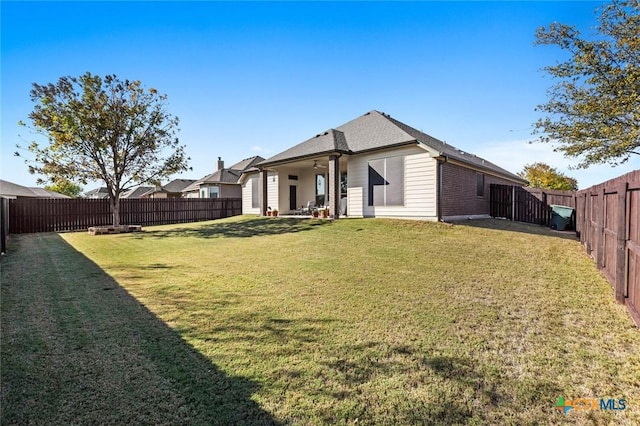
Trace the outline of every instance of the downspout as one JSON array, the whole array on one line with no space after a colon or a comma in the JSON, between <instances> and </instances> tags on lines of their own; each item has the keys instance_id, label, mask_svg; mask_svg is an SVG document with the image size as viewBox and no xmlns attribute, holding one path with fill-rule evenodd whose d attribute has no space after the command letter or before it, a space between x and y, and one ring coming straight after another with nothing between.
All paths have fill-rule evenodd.
<instances>
[{"instance_id":1,"label":"downspout","mask_svg":"<svg viewBox=\"0 0 640 426\"><path fill-rule=\"evenodd\" d=\"M332 199L331 203L330 214L333 219L337 219L340 214L340 197L341 193L340 182L340 177L341 171L339 165L339 160L343 154L339 152L330 155L330 159L333 163L333 176L331 176L331 173L328 173L330 181L329 190L330 188L330 198Z\"/></svg>"},{"instance_id":2,"label":"downspout","mask_svg":"<svg viewBox=\"0 0 640 426\"><path fill-rule=\"evenodd\" d=\"M511 221L515 221L515 211L516 201L515 199L516 195L515 185L512 185L512 197L511 216Z\"/></svg>"},{"instance_id":3,"label":"downspout","mask_svg":"<svg viewBox=\"0 0 640 426\"><path fill-rule=\"evenodd\" d=\"M443 185L442 175L443 173L443 166L447 161L447 157L442 155L438 161L438 166L436 169L437 193L437 197L436 201L437 207L437 221L443 221L442 212Z\"/></svg>"},{"instance_id":4,"label":"downspout","mask_svg":"<svg viewBox=\"0 0 640 426\"><path fill-rule=\"evenodd\" d=\"M265 168L259 168L260 194L260 216L266 216L268 199L268 170Z\"/></svg>"}]
</instances>

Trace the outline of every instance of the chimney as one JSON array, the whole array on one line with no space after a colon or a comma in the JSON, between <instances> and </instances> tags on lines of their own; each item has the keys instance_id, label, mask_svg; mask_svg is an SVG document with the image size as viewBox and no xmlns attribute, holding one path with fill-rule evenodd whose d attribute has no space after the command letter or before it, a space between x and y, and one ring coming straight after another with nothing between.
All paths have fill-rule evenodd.
<instances>
[{"instance_id":1,"label":"chimney","mask_svg":"<svg viewBox=\"0 0 640 426\"><path fill-rule=\"evenodd\" d=\"M222 158L220 157L218 157L217 166L217 170L220 170L224 168L224 161L220 159Z\"/></svg>"}]
</instances>

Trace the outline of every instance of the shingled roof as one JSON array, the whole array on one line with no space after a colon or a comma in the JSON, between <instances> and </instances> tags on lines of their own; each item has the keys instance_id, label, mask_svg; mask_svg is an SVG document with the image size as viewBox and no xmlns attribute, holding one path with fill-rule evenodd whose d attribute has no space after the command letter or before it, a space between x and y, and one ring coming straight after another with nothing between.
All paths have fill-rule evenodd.
<instances>
[{"instance_id":1,"label":"shingled roof","mask_svg":"<svg viewBox=\"0 0 640 426\"><path fill-rule=\"evenodd\" d=\"M243 172L252 168L257 164L264 160L264 158L260 156L254 156L242 160L228 168L222 168L200 179L195 181L181 191L185 192L198 191L201 184L237 184L239 179Z\"/></svg>"},{"instance_id":2,"label":"shingled roof","mask_svg":"<svg viewBox=\"0 0 640 426\"><path fill-rule=\"evenodd\" d=\"M154 187L145 186L141 186L129 190L124 192L120 195L120 198L140 198L145 195L149 193L154 191Z\"/></svg>"},{"instance_id":3,"label":"shingled roof","mask_svg":"<svg viewBox=\"0 0 640 426\"><path fill-rule=\"evenodd\" d=\"M179 193L185 188L196 181L192 179L175 179L165 185L163 185L163 189L171 193Z\"/></svg>"},{"instance_id":4,"label":"shingled roof","mask_svg":"<svg viewBox=\"0 0 640 426\"><path fill-rule=\"evenodd\" d=\"M36 187L27 187L4 180L0 180L0 196L10 198L20 197L39 198L72 198L66 195Z\"/></svg>"},{"instance_id":5,"label":"shingled roof","mask_svg":"<svg viewBox=\"0 0 640 426\"><path fill-rule=\"evenodd\" d=\"M256 164L262 161L264 161L264 158L260 156L254 156L242 160L235 164L230 167L229 168L229 169L234 170L238 170L243 171L248 169L252 167Z\"/></svg>"},{"instance_id":6,"label":"shingled roof","mask_svg":"<svg viewBox=\"0 0 640 426\"><path fill-rule=\"evenodd\" d=\"M492 171L520 181L525 182L522 178L484 159L458 149L399 121L382 112L373 110L334 129L330 129L284 151L258 164L258 167L266 167L337 152L351 155L381 149L405 145L420 144L424 145L436 152L438 156L448 157L488 171Z\"/></svg>"}]
</instances>

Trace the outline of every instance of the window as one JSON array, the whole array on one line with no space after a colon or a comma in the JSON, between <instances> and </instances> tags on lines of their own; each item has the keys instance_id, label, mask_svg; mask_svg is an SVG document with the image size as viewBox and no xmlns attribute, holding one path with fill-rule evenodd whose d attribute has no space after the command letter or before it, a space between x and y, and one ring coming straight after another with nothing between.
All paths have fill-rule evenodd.
<instances>
[{"instance_id":1,"label":"window","mask_svg":"<svg viewBox=\"0 0 640 426\"><path fill-rule=\"evenodd\" d=\"M213 186L209 187L209 198L219 198L219 187L217 186Z\"/></svg>"},{"instance_id":2,"label":"window","mask_svg":"<svg viewBox=\"0 0 640 426\"><path fill-rule=\"evenodd\" d=\"M211 186L209 187L201 187L200 190L200 198L219 198L219 187L217 186Z\"/></svg>"},{"instance_id":3,"label":"window","mask_svg":"<svg viewBox=\"0 0 640 426\"><path fill-rule=\"evenodd\" d=\"M480 197L484 197L485 179L485 177L483 173L478 173L476 174L477 182L477 196Z\"/></svg>"},{"instance_id":4,"label":"window","mask_svg":"<svg viewBox=\"0 0 640 426\"><path fill-rule=\"evenodd\" d=\"M404 204L404 156L399 156L373 160L368 163L368 206L399 206Z\"/></svg>"},{"instance_id":5,"label":"window","mask_svg":"<svg viewBox=\"0 0 640 426\"><path fill-rule=\"evenodd\" d=\"M316 198L315 202L316 206L325 206L325 196L326 192L325 177L323 174L316 174Z\"/></svg>"}]
</instances>

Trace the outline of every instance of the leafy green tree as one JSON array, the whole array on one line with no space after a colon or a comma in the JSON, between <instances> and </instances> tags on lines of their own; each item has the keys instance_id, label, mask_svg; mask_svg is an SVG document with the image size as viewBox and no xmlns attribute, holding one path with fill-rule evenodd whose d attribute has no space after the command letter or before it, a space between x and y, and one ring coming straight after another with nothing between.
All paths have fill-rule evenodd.
<instances>
[{"instance_id":1,"label":"leafy green tree","mask_svg":"<svg viewBox=\"0 0 640 426\"><path fill-rule=\"evenodd\" d=\"M554 168L541 162L525 165L522 172L518 173L519 176L529 181L529 186L536 188L543 188L555 190L578 190L578 185L576 179L565 175Z\"/></svg>"},{"instance_id":2,"label":"leafy green tree","mask_svg":"<svg viewBox=\"0 0 640 426\"><path fill-rule=\"evenodd\" d=\"M50 185L45 186L44 189L66 195L74 198L79 196L82 191L82 187L66 179L57 179Z\"/></svg>"},{"instance_id":3,"label":"leafy green tree","mask_svg":"<svg viewBox=\"0 0 640 426\"><path fill-rule=\"evenodd\" d=\"M605 163L615 165L627 162L632 155L640 155L640 0L614 0L602 7L596 34L590 39L585 37L572 26L557 23L538 29L536 44L555 45L569 53L569 59L543 69L559 82L550 88L548 102L535 108L545 115L536 122L534 133L541 134L541 141L557 144L555 150L562 152L567 156L581 158L578 167L585 168L592 164Z\"/></svg>"},{"instance_id":4,"label":"leafy green tree","mask_svg":"<svg viewBox=\"0 0 640 426\"><path fill-rule=\"evenodd\" d=\"M27 148L36 158L24 161L28 164L30 172L45 175L53 182L64 179L85 184L89 181L104 181L108 190L114 226L119 225L120 195L124 190L136 184L158 181L175 173L187 170L188 157L176 136L178 119L165 111L167 96L159 94L154 88L145 89L139 81L120 80L114 75L108 75L102 78L88 72L79 77L62 77L54 84L41 85L34 83L30 94L35 106L29 117L33 124L33 130L48 137L48 145L42 146L34 141Z\"/></svg>"}]
</instances>

